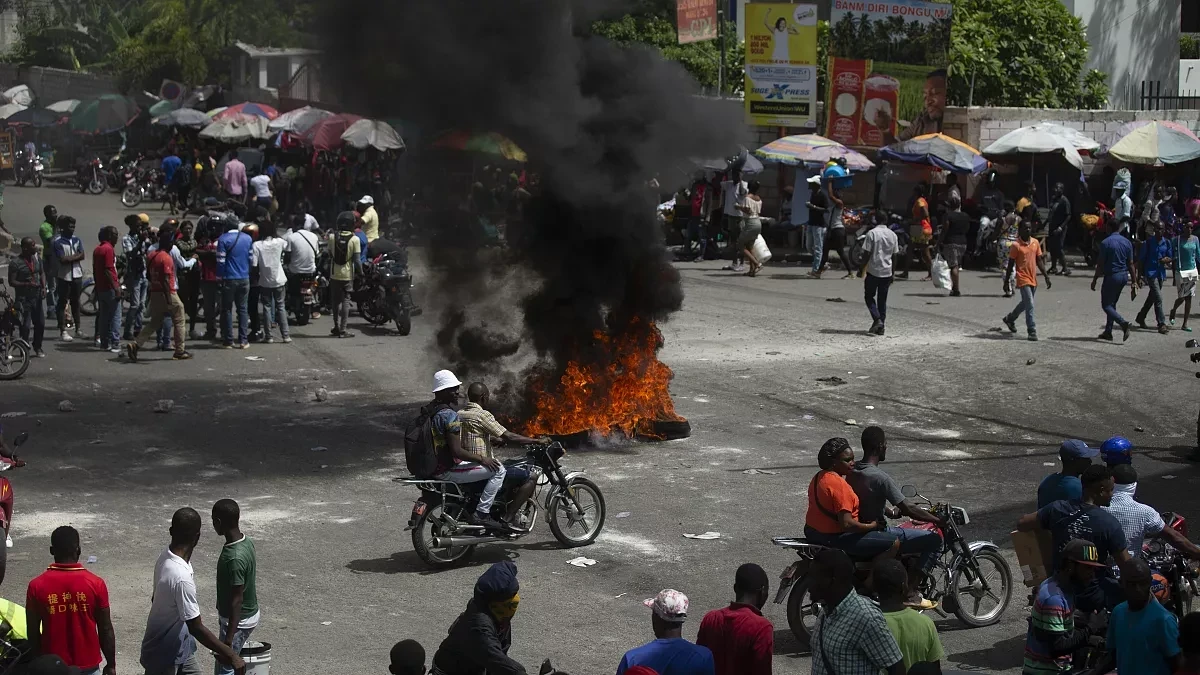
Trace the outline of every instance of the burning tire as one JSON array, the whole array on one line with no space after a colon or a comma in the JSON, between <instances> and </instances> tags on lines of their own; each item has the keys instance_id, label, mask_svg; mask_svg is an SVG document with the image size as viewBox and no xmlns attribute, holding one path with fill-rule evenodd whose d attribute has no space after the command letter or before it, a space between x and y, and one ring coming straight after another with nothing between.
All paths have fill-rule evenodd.
<instances>
[{"instance_id":1,"label":"burning tire","mask_svg":"<svg viewBox=\"0 0 1200 675\"><path fill-rule=\"evenodd\" d=\"M569 483L567 488L572 494L561 493L557 495L550 507L549 524L553 535L565 546L569 548L591 544L602 530L605 519L606 509L604 498L598 486L587 478L573 478Z\"/></svg>"},{"instance_id":2,"label":"burning tire","mask_svg":"<svg viewBox=\"0 0 1200 675\"><path fill-rule=\"evenodd\" d=\"M650 424L650 432L643 435L646 440L658 440L663 441L680 439L689 437L691 432L689 420L657 420Z\"/></svg>"}]
</instances>

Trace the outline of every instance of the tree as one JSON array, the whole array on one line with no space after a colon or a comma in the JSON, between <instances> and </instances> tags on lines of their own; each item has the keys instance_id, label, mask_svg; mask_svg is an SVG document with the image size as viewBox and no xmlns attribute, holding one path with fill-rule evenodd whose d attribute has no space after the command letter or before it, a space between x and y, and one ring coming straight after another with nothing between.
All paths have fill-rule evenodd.
<instances>
[{"instance_id":1,"label":"tree","mask_svg":"<svg viewBox=\"0 0 1200 675\"><path fill-rule=\"evenodd\" d=\"M1088 49L1084 25L1058 0L952 0L953 12L950 52L951 74L949 85L951 101L958 104L1060 108L1098 108L1106 105L1108 90L1104 74L1095 70L1084 72Z\"/></svg>"}]
</instances>

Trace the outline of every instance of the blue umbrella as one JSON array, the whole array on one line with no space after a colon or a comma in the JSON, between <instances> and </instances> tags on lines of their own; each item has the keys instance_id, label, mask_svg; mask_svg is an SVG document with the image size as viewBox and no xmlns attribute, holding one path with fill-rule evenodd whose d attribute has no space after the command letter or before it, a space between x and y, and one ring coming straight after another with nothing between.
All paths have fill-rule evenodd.
<instances>
[{"instance_id":1,"label":"blue umbrella","mask_svg":"<svg viewBox=\"0 0 1200 675\"><path fill-rule=\"evenodd\" d=\"M979 151L965 143L951 137L938 133L919 136L881 148L877 153L880 159L897 161L930 166L952 172L978 174L986 170L989 164Z\"/></svg>"}]
</instances>

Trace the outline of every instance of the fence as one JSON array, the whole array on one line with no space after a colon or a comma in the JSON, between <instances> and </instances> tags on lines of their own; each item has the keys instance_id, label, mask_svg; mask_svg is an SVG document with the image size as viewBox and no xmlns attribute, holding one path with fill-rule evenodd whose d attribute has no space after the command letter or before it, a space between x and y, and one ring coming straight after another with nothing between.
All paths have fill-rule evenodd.
<instances>
[{"instance_id":1,"label":"fence","mask_svg":"<svg viewBox=\"0 0 1200 675\"><path fill-rule=\"evenodd\" d=\"M1169 93L1176 88L1171 88L1167 93L1163 93L1163 81L1142 81L1139 94L1130 98L1138 102L1138 110L1145 111L1174 110L1200 110L1200 90L1177 91L1179 93Z\"/></svg>"}]
</instances>

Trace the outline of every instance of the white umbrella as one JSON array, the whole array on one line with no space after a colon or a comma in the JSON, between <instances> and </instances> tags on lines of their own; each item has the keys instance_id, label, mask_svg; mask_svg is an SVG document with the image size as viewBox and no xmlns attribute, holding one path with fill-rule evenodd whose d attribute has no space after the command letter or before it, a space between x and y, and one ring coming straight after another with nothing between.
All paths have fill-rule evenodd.
<instances>
[{"instance_id":1,"label":"white umbrella","mask_svg":"<svg viewBox=\"0 0 1200 675\"><path fill-rule=\"evenodd\" d=\"M81 101L77 99L66 99L54 103L48 106L47 109L57 112L67 114L71 113L79 106Z\"/></svg>"},{"instance_id":2,"label":"white umbrella","mask_svg":"<svg viewBox=\"0 0 1200 675\"><path fill-rule=\"evenodd\" d=\"M3 96L5 101L18 104L24 107L28 107L33 104L34 97L32 92L27 85L18 85L3 91Z\"/></svg>"},{"instance_id":3,"label":"white umbrella","mask_svg":"<svg viewBox=\"0 0 1200 675\"><path fill-rule=\"evenodd\" d=\"M362 119L355 122L342 134L341 139L348 144L355 148L361 149L372 146L378 150L401 150L405 148L405 144L396 130L385 122L377 120Z\"/></svg>"},{"instance_id":4,"label":"white umbrella","mask_svg":"<svg viewBox=\"0 0 1200 675\"><path fill-rule=\"evenodd\" d=\"M1066 160L1079 170L1083 168L1082 158L1072 142L1066 137L1031 127L1024 127L1009 132L983 150L982 154L989 158L1009 155L1054 153L1063 155Z\"/></svg>"},{"instance_id":5,"label":"white umbrella","mask_svg":"<svg viewBox=\"0 0 1200 675\"><path fill-rule=\"evenodd\" d=\"M1080 151L1093 152L1097 151L1101 146L1099 142L1087 136L1077 129L1063 125L1050 122L1042 122L1031 126L1031 128L1041 131L1045 131L1065 138L1070 141L1075 148Z\"/></svg>"},{"instance_id":6,"label":"white umbrella","mask_svg":"<svg viewBox=\"0 0 1200 675\"><path fill-rule=\"evenodd\" d=\"M255 115L236 115L217 120L199 132L198 136L229 144L239 143L255 139L266 139L272 134L268 129L268 120Z\"/></svg>"},{"instance_id":7,"label":"white umbrella","mask_svg":"<svg viewBox=\"0 0 1200 675\"><path fill-rule=\"evenodd\" d=\"M333 115L331 112L309 106L305 106L281 115L269 123L269 130L277 132L289 132L295 134L301 134L322 120Z\"/></svg>"},{"instance_id":8,"label":"white umbrella","mask_svg":"<svg viewBox=\"0 0 1200 675\"><path fill-rule=\"evenodd\" d=\"M152 124L164 126L174 126L194 128L204 128L214 122L203 112L189 108L179 108L152 120Z\"/></svg>"},{"instance_id":9,"label":"white umbrella","mask_svg":"<svg viewBox=\"0 0 1200 675\"><path fill-rule=\"evenodd\" d=\"M8 103L0 106L0 119L6 119L16 113L27 109L27 107L16 103Z\"/></svg>"}]
</instances>

